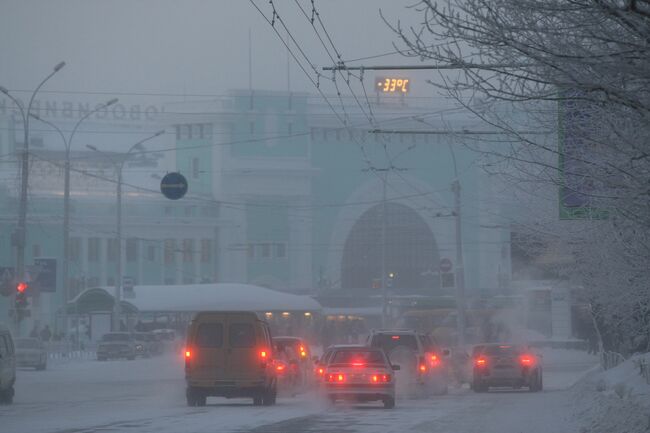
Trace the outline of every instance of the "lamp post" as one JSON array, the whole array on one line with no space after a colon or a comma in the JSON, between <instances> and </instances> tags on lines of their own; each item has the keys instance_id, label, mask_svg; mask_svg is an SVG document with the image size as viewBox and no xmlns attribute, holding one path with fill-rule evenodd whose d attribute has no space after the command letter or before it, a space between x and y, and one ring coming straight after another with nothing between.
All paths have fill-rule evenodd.
<instances>
[{"instance_id":1,"label":"lamp post","mask_svg":"<svg viewBox=\"0 0 650 433\"><path fill-rule=\"evenodd\" d=\"M63 261L62 265L63 283L63 299L64 331L67 335L68 328L67 317L67 303L69 299L69 285L70 235L70 170L71 168L70 155L72 140L82 122L93 114L114 104L119 100L116 97L106 102L98 105L95 109L88 112L77 121L70 134L67 138L60 128L51 122L31 113L30 116L48 125L57 131L63 141L65 149L64 191L64 206L63 229Z\"/></svg>"},{"instance_id":2,"label":"lamp post","mask_svg":"<svg viewBox=\"0 0 650 433\"><path fill-rule=\"evenodd\" d=\"M121 288L123 276L122 273L122 174L124 166L131 156L134 150L141 149L141 145L145 142L164 134L164 130L162 130L134 144L130 148L125 154L115 155L102 151L92 145L86 145L86 147L104 156L109 162L113 164L115 169L117 178L116 200L116 226L117 264L117 275L115 281L115 294L114 307L111 325L112 331L119 331L119 318L121 314Z\"/></svg>"},{"instance_id":3,"label":"lamp post","mask_svg":"<svg viewBox=\"0 0 650 433\"><path fill-rule=\"evenodd\" d=\"M25 259L26 237L27 198L29 174L29 117L32 105L36 95L42 86L54 75L65 66L65 62L61 62L54 66L53 71L43 79L32 93L26 111L24 106L14 97L9 92L5 87L0 86L0 92L4 94L14 102L20 111L23 121L24 136L21 160L21 183L17 232L16 243L16 278L22 281L25 277ZM41 319L37 317L35 321Z\"/></svg>"}]
</instances>

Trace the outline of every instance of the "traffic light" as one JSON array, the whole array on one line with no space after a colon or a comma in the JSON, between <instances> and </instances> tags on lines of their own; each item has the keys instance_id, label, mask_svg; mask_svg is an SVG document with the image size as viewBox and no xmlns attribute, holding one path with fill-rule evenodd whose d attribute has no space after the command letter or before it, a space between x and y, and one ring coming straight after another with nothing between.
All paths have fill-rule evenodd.
<instances>
[{"instance_id":1,"label":"traffic light","mask_svg":"<svg viewBox=\"0 0 650 433\"><path fill-rule=\"evenodd\" d=\"M29 306L26 292L29 287L28 283L24 282L18 282L16 286L15 301L15 308L17 316L18 321L22 320L24 317L28 317L31 313L27 310Z\"/></svg>"}]
</instances>

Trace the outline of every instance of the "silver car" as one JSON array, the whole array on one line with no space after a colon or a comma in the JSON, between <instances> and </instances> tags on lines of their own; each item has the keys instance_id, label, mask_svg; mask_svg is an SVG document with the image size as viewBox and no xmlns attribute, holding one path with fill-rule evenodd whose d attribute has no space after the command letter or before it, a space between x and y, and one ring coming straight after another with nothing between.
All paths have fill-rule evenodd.
<instances>
[{"instance_id":1,"label":"silver car","mask_svg":"<svg viewBox=\"0 0 650 433\"><path fill-rule=\"evenodd\" d=\"M328 364L323 375L323 386L327 397L333 404L338 400L349 400L361 402L374 401L382 401L385 408L390 409L395 406L395 371L399 370L399 365L391 365L385 354L381 349L371 348L364 346L348 346L336 349L331 353Z\"/></svg>"},{"instance_id":2,"label":"silver car","mask_svg":"<svg viewBox=\"0 0 650 433\"><path fill-rule=\"evenodd\" d=\"M18 338L14 340L15 346L16 367L32 367L38 370L45 370L47 365L47 351L42 341L36 338Z\"/></svg>"}]
</instances>

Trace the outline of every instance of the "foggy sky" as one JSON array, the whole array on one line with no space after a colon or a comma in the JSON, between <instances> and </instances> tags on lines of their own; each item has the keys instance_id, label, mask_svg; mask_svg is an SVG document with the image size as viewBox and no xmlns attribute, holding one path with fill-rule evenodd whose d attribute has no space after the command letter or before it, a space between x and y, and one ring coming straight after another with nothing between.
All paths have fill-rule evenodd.
<instances>
[{"instance_id":1,"label":"foggy sky","mask_svg":"<svg viewBox=\"0 0 650 433\"><path fill-rule=\"evenodd\" d=\"M248 87L248 29L252 28L253 50L253 88L287 90L287 52L270 27L248 1L242 0L42 0L36 1L0 0L0 84L12 90L33 89L55 64L64 59L68 65L44 87L44 91L134 92L188 94L223 94L227 89ZM399 17L412 21L416 15L404 7L413 2L388 0L319 0L316 4L335 43L346 59L350 59L392 51L396 38L379 16L380 8L396 22ZM303 48L318 66L331 65L330 61L307 21L291 0L275 0L276 6ZM292 60L291 75L291 90L315 92L314 88ZM410 63L418 61L396 55L370 60L365 64ZM412 85L427 95L434 94L421 80ZM267 0L255 0L259 7L270 16L271 9ZM309 2L302 0L301 4L311 12Z\"/></svg>"}]
</instances>

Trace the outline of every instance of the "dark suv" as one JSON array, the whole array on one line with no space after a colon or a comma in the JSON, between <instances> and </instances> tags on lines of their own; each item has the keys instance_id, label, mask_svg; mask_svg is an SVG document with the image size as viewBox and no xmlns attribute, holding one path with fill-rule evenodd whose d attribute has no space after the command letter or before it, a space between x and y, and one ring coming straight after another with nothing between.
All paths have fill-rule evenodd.
<instances>
[{"instance_id":1,"label":"dark suv","mask_svg":"<svg viewBox=\"0 0 650 433\"><path fill-rule=\"evenodd\" d=\"M486 344L475 347L473 351L473 374L472 389L476 392L487 392L490 387L512 387L516 389L527 386L531 392L537 392L543 390L543 377L540 357L534 354L528 346L501 344Z\"/></svg>"},{"instance_id":2,"label":"dark suv","mask_svg":"<svg viewBox=\"0 0 650 433\"><path fill-rule=\"evenodd\" d=\"M381 348L386 354L392 363L399 364L404 375L408 377L407 381L400 379L399 387L403 386L410 392L414 392L419 395L428 394L442 395L447 393L449 379L446 362L443 358L443 352L431 336L412 330L373 330L368 338L368 346L375 348Z\"/></svg>"}]
</instances>

